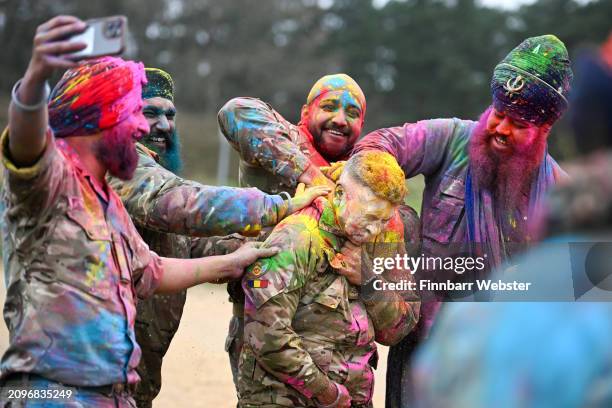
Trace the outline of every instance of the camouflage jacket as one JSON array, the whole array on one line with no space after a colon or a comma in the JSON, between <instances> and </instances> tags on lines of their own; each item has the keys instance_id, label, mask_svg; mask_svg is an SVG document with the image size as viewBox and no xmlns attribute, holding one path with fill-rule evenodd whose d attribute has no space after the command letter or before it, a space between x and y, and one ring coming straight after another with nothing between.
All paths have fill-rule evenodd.
<instances>
[{"instance_id":1,"label":"camouflage jacket","mask_svg":"<svg viewBox=\"0 0 612 408\"><path fill-rule=\"evenodd\" d=\"M162 232L149 228L147 214L154 214L158 210L154 207L161 201L158 193L154 191L138 195L133 193L140 186L153 189L171 184L180 187L183 180L157 163L157 155L141 144L137 144L139 163L133 178L127 182L108 176L107 180L119 194L139 232L149 247L161 256L175 258L195 258L232 252L243 243L245 237L237 236L201 238ZM143 351L143 357L138 367L138 372L142 381L137 388L136 400L151 400L159 393L161 386L161 363L179 326L186 298L187 290L174 294L156 295L139 303L137 308L136 325L136 338ZM203 224L192 229L186 229L189 223L182 224L178 223L167 223L169 227L179 224L184 233L197 235L207 231ZM178 221L182 217L187 220L195 216L189 212L192 208L177 206L172 217ZM206 187L196 188L196 183L188 182L194 196ZM188 194L179 188L166 190L178 194ZM256 219L250 219L249 224ZM234 217L237 215L226 213Z\"/></svg>"},{"instance_id":2,"label":"camouflage jacket","mask_svg":"<svg viewBox=\"0 0 612 408\"><path fill-rule=\"evenodd\" d=\"M255 188L239 188L207 186L193 181L185 180L159 165L149 154L143 154L145 148L141 145L137 145L140 152L138 167L130 183L112 182L112 186L127 204L126 209L139 225L145 225L152 230L194 236L211 236L238 233L245 235L257 235L263 227L276 225L287 214L288 204L281 196L267 194Z\"/></svg>"},{"instance_id":3,"label":"camouflage jacket","mask_svg":"<svg viewBox=\"0 0 612 408\"><path fill-rule=\"evenodd\" d=\"M240 159L239 177L240 185L246 187L256 187L266 192L276 194L283 191L293 194L298 183L298 177L312 164L318 166L325 166L329 165L328 161L314 148L312 136L300 126L293 125L267 104L259 99L243 97L232 99L223 106L218 114L218 120L221 131L233 148L239 153Z\"/></svg>"},{"instance_id":4,"label":"camouflage jacket","mask_svg":"<svg viewBox=\"0 0 612 408\"><path fill-rule=\"evenodd\" d=\"M346 278L332 271L330 262L340 250L344 242L331 206L325 198L319 198L309 207L289 217L279 224L265 242L267 246L278 246L282 250L276 256L258 261L249 268L243 280L246 298L245 307L244 347L239 361L239 405L244 407L257 406L276 406L297 407L314 406L313 398L333 381L347 386L355 406L370 404L373 391L373 367L377 358L375 340L387 344L394 344L409 332L417 321L419 301L408 302L395 292L385 301L367 300L360 296L356 287L350 285ZM394 249L403 249L400 236L390 233L388 237L379 237L376 242L395 242Z\"/></svg>"},{"instance_id":5,"label":"camouflage jacket","mask_svg":"<svg viewBox=\"0 0 612 408\"><path fill-rule=\"evenodd\" d=\"M329 165L328 161L316 150L311 135L301 125L297 126L287 121L267 103L255 98L242 97L232 99L223 106L218 114L219 127L224 136L240 156L239 181L241 186L258 188L268 193L277 193L284 191L293 194L298 183L298 178L310 165L321 166ZM420 253L420 223L417 213L409 206L401 206L395 218L401 218L404 228L404 236L410 250L416 254ZM229 284L228 290L233 301L242 302L242 292L233 284Z\"/></svg>"},{"instance_id":6,"label":"camouflage jacket","mask_svg":"<svg viewBox=\"0 0 612 408\"><path fill-rule=\"evenodd\" d=\"M3 133L2 142L5 173L2 198L3 220L2 230L5 280L7 291L4 315L10 334L10 343L2 358L2 378L13 372L33 373L64 384L79 386L98 386L139 381L135 370L142 354L134 333L137 297L143 299L153 294L162 276L161 260L142 240L118 197L104 181L99 181L83 166L78 155L64 139L55 140L49 130L45 151L33 166L17 168L11 161L7 151L8 133Z\"/></svg>"}]
</instances>

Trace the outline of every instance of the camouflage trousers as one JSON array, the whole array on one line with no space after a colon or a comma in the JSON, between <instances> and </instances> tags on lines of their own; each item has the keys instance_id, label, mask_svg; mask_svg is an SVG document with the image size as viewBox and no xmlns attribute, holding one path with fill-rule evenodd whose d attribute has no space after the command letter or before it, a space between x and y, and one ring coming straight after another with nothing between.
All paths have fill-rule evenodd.
<instances>
[{"instance_id":1,"label":"camouflage trousers","mask_svg":"<svg viewBox=\"0 0 612 408\"><path fill-rule=\"evenodd\" d=\"M385 404L385 408L408 408L415 407L415 395L414 391L415 387L412 369L412 362L418 348L428 337L440 307L442 303L435 301L421 303L419 321L415 329L397 344L389 348L387 363Z\"/></svg>"},{"instance_id":2,"label":"camouflage trousers","mask_svg":"<svg viewBox=\"0 0 612 408\"><path fill-rule=\"evenodd\" d=\"M165 295L156 295L138 303L135 331L136 339L142 350L142 356L137 371L141 379L134 396L138 408L152 408L152 402L161 390L161 374L163 358L168 350L172 339L178 329L186 300L186 290L177 294ZM233 252L245 242L245 238L237 234L221 237L198 238L188 242L183 242L185 237L149 233L143 236L153 249L163 256L186 258L190 257L201 257L227 254Z\"/></svg>"},{"instance_id":3,"label":"camouflage trousers","mask_svg":"<svg viewBox=\"0 0 612 408\"><path fill-rule=\"evenodd\" d=\"M240 355L243 345L244 319L243 313L244 305L239 303L233 303L234 313L230 321L228 335L225 342L225 350L228 354L229 358L233 381L236 389L236 393L238 393L238 372L239 374L238 366Z\"/></svg>"},{"instance_id":4,"label":"camouflage trousers","mask_svg":"<svg viewBox=\"0 0 612 408\"><path fill-rule=\"evenodd\" d=\"M134 398L139 408L151 408L153 399L157 396L161 388L161 379L162 361L178 328L186 299L186 290L177 294L167 295L156 295L139 303L137 307L137 318L135 327L136 339L142 350L141 360L137 368L141 381L137 386Z\"/></svg>"}]
</instances>

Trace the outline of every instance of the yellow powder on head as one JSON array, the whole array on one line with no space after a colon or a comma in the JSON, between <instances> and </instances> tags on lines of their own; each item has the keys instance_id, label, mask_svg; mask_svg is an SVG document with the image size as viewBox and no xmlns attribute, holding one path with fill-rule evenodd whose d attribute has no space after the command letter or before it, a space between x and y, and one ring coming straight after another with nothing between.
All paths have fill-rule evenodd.
<instances>
[{"instance_id":1,"label":"yellow powder on head","mask_svg":"<svg viewBox=\"0 0 612 408\"><path fill-rule=\"evenodd\" d=\"M385 152L379 151L365 151L357 154L351 158L347 164L351 172L374 192L379 197L389 201L395 204L399 204L403 203L404 198L407 193L407 189L405 185L405 177L404 173L393 156Z\"/></svg>"}]
</instances>

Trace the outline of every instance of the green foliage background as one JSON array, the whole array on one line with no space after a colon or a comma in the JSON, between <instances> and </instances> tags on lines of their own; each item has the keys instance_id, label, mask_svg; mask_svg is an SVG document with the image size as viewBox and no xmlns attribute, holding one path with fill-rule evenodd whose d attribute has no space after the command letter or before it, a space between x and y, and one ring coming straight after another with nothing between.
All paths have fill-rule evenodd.
<instances>
[{"instance_id":1,"label":"green foliage background","mask_svg":"<svg viewBox=\"0 0 612 408\"><path fill-rule=\"evenodd\" d=\"M168 70L176 80L179 129L184 140L187 176L214 183L219 142L215 114L225 101L236 96L256 96L269 102L290 120L297 121L300 108L311 85L319 76L334 72L347 72L362 85L368 100L366 131L433 117L477 118L490 102L489 81L493 67L512 48L527 36L552 33L563 39L573 59L581 47L602 42L611 29L612 1L541 0L513 11L486 8L471 0L421 0L389 1L383 8L375 8L370 0L108 0L102 1L54 0L0 0L0 41L3 47L0 57L0 93L8 98L11 85L23 74L30 54L32 37L36 26L55 14L73 14L85 18L122 14L129 17L130 37L126 56ZM564 123L559 123L551 139L551 151L560 159L572 157L573 147ZM235 183L236 156L232 158L230 183ZM5 111L3 107L0 117L5 125Z\"/></svg>"}]
</instances>

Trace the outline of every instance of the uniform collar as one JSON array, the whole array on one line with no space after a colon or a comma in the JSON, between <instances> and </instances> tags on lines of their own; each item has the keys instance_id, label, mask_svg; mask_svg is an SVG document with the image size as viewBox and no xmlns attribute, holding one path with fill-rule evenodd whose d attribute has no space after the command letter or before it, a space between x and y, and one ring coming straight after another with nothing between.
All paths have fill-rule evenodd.
<instances>
[{"instance_id":1,"label":"uniform collar","mask_svg":"<svg viewBox=\"0 0 612 408\"><path fill-rule=\"evenodd\" d=\"M136 143L136 148L139 153L142 153L152 158L153 158L158 164L160 160L158 153L155 152L147 147L143 144L139 142Z\"/></svg>"},{"instance_id":2,"label":"uniform collar","mask_svg":"<svg viewBox=\"0 0 612 408\"><path fill-rule=\"evenodd\" d=\"M93 176L83 164L77 152L62 138L56 138L55 140L58 148L81 176L87 180L99 197L107 203L110 201L110 193L109 195L110 188L107 183L106 180L100 181Z\"/></svg>"},{"instance_id":3,"label":"uniform collar","mask_svg":"<svg viewBox=\"0 0 612 408\"><path fill-rule=\"evenodd\" d=\"M344 232L340 226L331 203L326 197L320 197L314 201L313 206L319 211L320 215L318 226L321 231L325 241L335 252L339 252L342 246L346 240Z\"/></svg>"}]
</instances>

